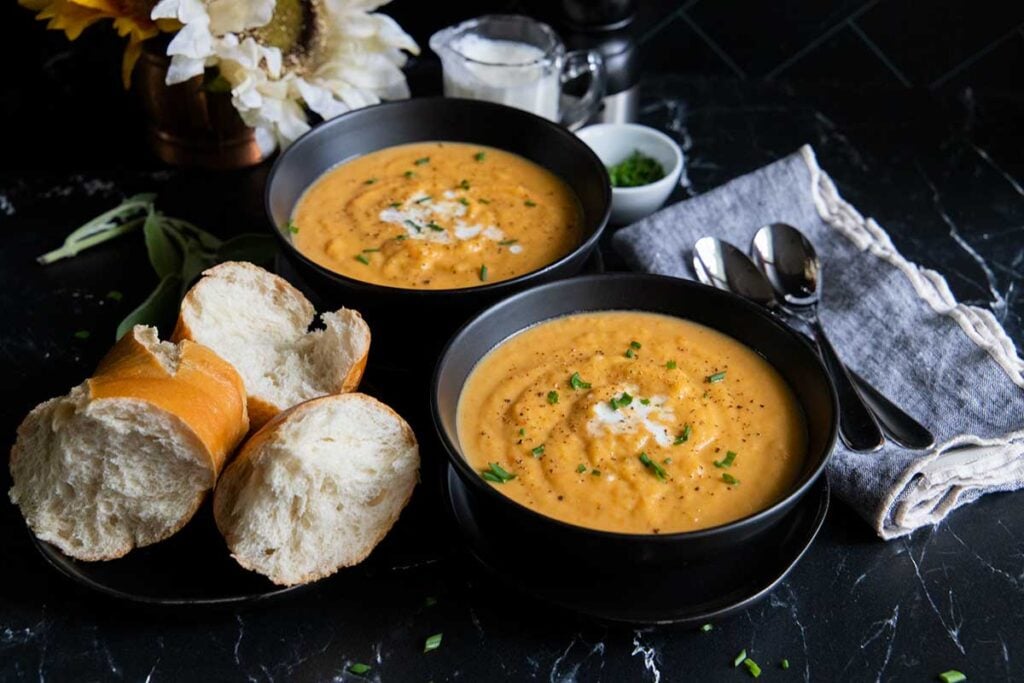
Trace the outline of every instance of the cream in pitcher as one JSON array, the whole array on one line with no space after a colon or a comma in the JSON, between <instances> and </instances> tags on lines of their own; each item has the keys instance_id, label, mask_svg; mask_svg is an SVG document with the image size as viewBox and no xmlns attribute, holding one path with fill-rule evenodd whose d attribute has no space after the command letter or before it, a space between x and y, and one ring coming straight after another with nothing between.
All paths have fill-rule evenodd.
<instances>
[{"instance_id":1,"label":"cream in pitcher","mask_svg":"<svg viewBox=\"0 0 1024 683\"><path fill-rule=\"evenodd\" d=\"M596 112L604 91L605 73L600 56L595 52L582 51L568 52L551 27L527 17L508 15L490 15L471 20L435 33L430 40L431 48L442 58L444 94L448 96L491 101L523 109L570 127L579 126ZM589 72L591 79L587 92L574 103L563 97L562 84Z\"/></svg>"}]
</instances>

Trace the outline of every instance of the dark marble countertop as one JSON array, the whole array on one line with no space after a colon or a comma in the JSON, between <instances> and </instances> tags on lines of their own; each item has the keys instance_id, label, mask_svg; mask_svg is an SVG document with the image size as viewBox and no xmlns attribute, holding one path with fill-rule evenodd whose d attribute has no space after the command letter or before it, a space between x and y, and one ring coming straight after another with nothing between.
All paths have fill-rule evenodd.
<instances>
[{"instance_id":1,"label":"dark marble countertop","mask_svg":"<svg viewBox=\"0 0 1024 683\"><path fill-rule=\"evenodd\" d=\"M0 680L361 680L344 670L354 661L372 664L369 681L626 681L741 680L748 675L730 664L744 647L764 668L764 679L925 681L952 667L979 681L1024 679L1024 516L1019 495L991 495L934 527L885 544L843 504L834 502L821 535L799 566L765 601L705 633L677 627L635 629L594 623L520 597L474 572L462 555L428 485L369 561L297 594L246 608L152 610L89 594L47 567L33 548L14 506L0 503ZM1021 133L1024 96L821 84L800 86L664 76L644 81L642 118L675 134L688 152L685 182L675 199L703 191L810 143L848 201L879 221L908 258L945 274L959 299L990 306L1017 344L1024 342L1024 137ZM27 135L8 125L8 153L0 159L0 320L0 356L7 395L0 412L5 449L27 409L84 378L107 347L117 322L154 284L139 239L125 238L44 270L33 261L77 225L136 191L156 191L163 209L223 234L262 229L261 191L267 168L216 174L163 168L146 154L130 110L91 109L73 81L79 67L55 61L42 72L61 85L38 111L9 92L4 96ZM437 631L445 634L440 650L422 655L423 640ZM111 288L126 292L121 303L103 298ZM77 330L90 330L89 339L75 339Z\"/></svg>"}]
</instances>

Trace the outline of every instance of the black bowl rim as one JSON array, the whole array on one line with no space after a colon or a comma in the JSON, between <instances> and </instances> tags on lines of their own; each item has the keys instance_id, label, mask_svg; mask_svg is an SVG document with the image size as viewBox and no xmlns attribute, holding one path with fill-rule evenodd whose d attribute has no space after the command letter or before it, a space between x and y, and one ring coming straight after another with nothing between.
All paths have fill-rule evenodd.
<instances>
[{"instance_id":1,"label":"black bowl rim","mask_svg":"<svg viewBox=\"0 0 1024 683\"><path fill-rule=\"evenodd\" d=\"M524 110L487 101L436 96L415 98L385 102L350 111L316 125L298 138L277 157L268 174L264 192L264 212L274 234L291 255L320 274L354 289L377 292L383 294L423 297L440 296L464 293L491 293L514 287L542 276L591 251L599 241L608 223L611 214L612 192L605 165L591 148L573 133L554 122ZM603 210L592 234L571 250L556 260L537 269L509 279L486 284L459 288L432 289L403 288L371 283L346 276L315 262L304 254L292 243L273 219L270 202L275 179L283 164L299 147L336 126L344 126L349 119L361 116L371 116L382 108L390 109L410 106L411 103L430 103L439 106L482 108L481 116L486 116L487 110L505 110L547 128L559 136L570 140L590 162L603 171L606 181L602 187Z\"/></svg>"},{"instance_id":2,"label":"black bowl rim","mask_svg":"<svg viewBox=\"0 0 1024 683\"><path fill-rule=\"evenodd\" d=\"M728 534L758 524L790 507L805 495L823 474L834 453L838 433L839 403L834 384L818 354L806 339L774 317L764 308L737 295L690 280L662 275L622 272L573 277L533 287L515 294L479 312L459 328L442 349L431 383L431 414L435 428L449 460L461 478L478 491L533 518L570 532L583 533L609 540L666 543L674 543ZM813 361L813 366L824 380L832 398L832 416L824 454L817 466L797 488L767 508L728 523L696 530L661 534L646 534L609 531L573 524L540 513L502 494L483 480L461 455L442 425L437 391L447 358L453 347L476 321L503 307L514 305L522 299L581 282L599 280L668 283L722 300L724 304L738 307L777 328L794 343L803 347ZM641 311L646 310L642 304L632 310ZM551 318L535 320L534 325Z\"/></svg>"}]
</instances>

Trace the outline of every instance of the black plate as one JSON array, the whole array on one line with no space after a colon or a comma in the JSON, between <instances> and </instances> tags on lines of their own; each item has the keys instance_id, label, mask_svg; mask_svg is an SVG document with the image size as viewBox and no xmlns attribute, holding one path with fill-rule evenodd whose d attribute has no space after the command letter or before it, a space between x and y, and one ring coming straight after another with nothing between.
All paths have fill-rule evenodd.
<instances>
[{"instance_id":1,"label":"black plate","mask_svg":"<svg viewBox=\"0 0 1024 683\"><path fill-rule=\"evenodd\" d=\"M181 531L165 541L132 551L124 557L115 560L95 562L78 561L65 555L55 546L31 536L38 550L53 567L80 585L112 597L139 603L158 605L221 605L247 603L271 598L300 589L305 586L278 587L261 575L245 570L232 559L224 541L215 526L210 505L208 500Z\"/></svg>"},{"instance_id":2,"label":"black plate","mask_svg":"<svg viewBox=\"0 0 1024 683\"><path fill-rule=\"evenodd\" d=\"M575 612L612 622L641 625L660 624L702 624L742 611L767 596L788 574L809 548L822 526L829 505L830 491L827 479L822 478L766 537L735 552L721 554L706 560L685 562L672 569L645 570L638 566L626 581L616 580L614 590L609 590L609 577L590 571L538 571L537 559L509 555L502 543L494 543L482 532L474 519L463 482L449 464L445 479L447 504L473 557L486 569L525 593Z\"/></svg>"}]
</instances>

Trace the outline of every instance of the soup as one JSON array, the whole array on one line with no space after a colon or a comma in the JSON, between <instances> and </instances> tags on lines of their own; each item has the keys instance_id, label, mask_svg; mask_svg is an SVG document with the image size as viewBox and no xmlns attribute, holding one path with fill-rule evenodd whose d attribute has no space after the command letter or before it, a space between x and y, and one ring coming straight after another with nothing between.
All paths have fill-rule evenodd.
<instances>
[{"instance_id":1,"label":"soup","mask_svg":"<svg viewBox=\"0 0 1024 683\"><path fill-rule=\"evenodd\" d=\"M696 530L734 521L769 507L787 493L798 477L805 458L806 432L802 412L785 380L760 355L728 336L694 322L652 313L611 311L571 315L541 323L506 340L481 360L470 374L460 397L457 415L458 436L467 462L503 494L537 512L565 522L606 531L653 534Z\"/></svg>"},{"instance_id":2,"label":"soup","mask_svg":"<svg viewBox=\"0 0 1024 683\"><path fill-rule=\"evenodd\" d=\"M288 228L297 249L315 262L335 272L365 282L402 288L425 289L465 288L517 277L558 260L582 242L582 210L576 197L566 184L551 172L518 155L485 146L446 142L429 142L387 148L344 163L326 172L308 189L298 203Z\"/></svg>"}]
</instances>

